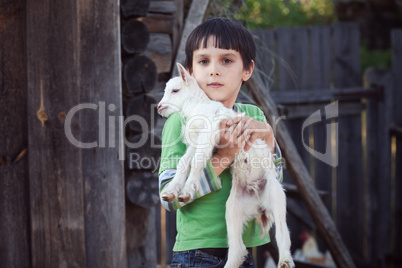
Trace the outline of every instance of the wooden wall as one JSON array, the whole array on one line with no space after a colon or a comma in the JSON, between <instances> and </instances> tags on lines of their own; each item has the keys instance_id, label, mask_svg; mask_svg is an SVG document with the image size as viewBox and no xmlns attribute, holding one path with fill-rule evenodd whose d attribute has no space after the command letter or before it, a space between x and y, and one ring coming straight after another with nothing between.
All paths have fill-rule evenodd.
<instances>
[{"instance_id":1,"label":"wooden wall","mask_svg":"<svg viewBox=\"0 0 402 268\"><path fill-rule=\"evenodd\" d=\"M119 14L118 3L114 1L38 1L34 2L2 1L0 7L2 48L0 53L1 71L1 109L4 120L0 122L2 135L0 184L1 190L1 218L0 231L2 239L0 267L126 267L126 235L124 223L124 206L123 163L118 158L122 134L119 127L118 117L122 115ZM94 143L93 147L85 149L67 139L69 130L75 139L84 143ZM77 112L66 125L72 109L84 104L88 105ZM107 123L117 131L112 133L106 131Z\"/></svg>"}]
</instances>

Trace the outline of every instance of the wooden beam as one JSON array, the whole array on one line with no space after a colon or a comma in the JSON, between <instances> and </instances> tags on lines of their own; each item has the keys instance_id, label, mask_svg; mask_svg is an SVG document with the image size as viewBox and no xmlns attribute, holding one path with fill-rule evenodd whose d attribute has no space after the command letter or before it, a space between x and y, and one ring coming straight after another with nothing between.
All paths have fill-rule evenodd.
<instances>
[{"instance_id":1,"label":"wooden beam","mask_svg":"<svg viewBox=\"0 0 402 268\"><path fill-rule=\"evenodd\" d=\"M61 1L27 1L27 65L28 103L27 107L29 164L31 236L32 253L32 267L126 267L125 208L123 161L118 159L122 140L122 127L117 119L122 116L121 62L120 53L119 3L113 0ZM93 144L85 148L78 142ZM73 114L72 108L80 109Z\"/></svg>"},{"instance_id":2,"label":"wooden beam","mask_svg":"<svg viewBox=\"0 0 402 268\"><path fill-rule=\"evenodd\" d=\"M209 3L209 0L201 0L197 1L192 1L191 7L190 7L182 34L180 44L176 56L175 61L173 65L172 76L173 77L178 75L178 71L175 65L176 61L184 65L185 55L185 47L187 39L190 34L194 29L196 27L202 22L205 12Z\"/></svg>"},{"instance_id":3,"label":"wooden beam","mask_svg":"<svg viewBox=\"0 0 402 268\"><path fill-rule=\"evenodd\" d=\"M359 100L363 98L376 99L383 99L383 89L380 87L365 88L361 87L355 87L353 88L335 88L327 90L328 89L302 90L304 89L297 90L275 91L271 91L270 94L271 98L277 103L284 104L301 104L306 103L327 102L339 100L340 101L348 101Z\"/></svg>"},{"instance_id":4,"label":"wooden beam","mask_svg":"<svg viewBox=\"0 0 402 268\"><path fill-rule=\"evenodd\" d=\"M0 89L1 93L0 102L0 112L1 116L0 125L0 230L1 241L0 246L0 267L31 267L30 244L29 203L29 191L28 154L27 150L28 140L27 126L28 122L27 116L27 87L26 52L26 0L2 0L0 7L0 66Z\"/></svg>"},{"instance_id":5,"label":"wooden beam","mask_svg":"<svg viewBox=\"0 0 402 268\"><path fill-rule=\"evenodd\" d=\"M284 157L285 157L288 169L317 227L327 244L338 267L343 268L353 268L355 265L333 221L316 190L312 180L296 149L284 123L280 121L276 125L272 118L278 118L276 105L268 96L264 96L262 92L264 85L259 76L255 75L249 80L248 85L253 98L266 115L270 115L267 119L274 129L276 138L281 148Z\"/></svg>"}]
</instances>

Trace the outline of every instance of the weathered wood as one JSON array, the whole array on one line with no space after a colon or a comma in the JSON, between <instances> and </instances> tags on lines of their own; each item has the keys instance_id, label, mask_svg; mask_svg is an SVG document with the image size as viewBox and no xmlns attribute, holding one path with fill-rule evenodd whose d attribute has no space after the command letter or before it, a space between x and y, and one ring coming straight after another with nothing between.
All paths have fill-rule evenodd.
<instances>
[{"instance_id":1,"label":"weathered wood","mask_svg":"<svg viewBox=\"0 0 402 268\"><path fill-rule=\"evenodd\" d=\"M155 216L155 207L151 208L143 208L126 202L126 227L127 237L132 238L127 240L127 268L148 267L157 267L156 258L156 239Z\"/></svg>"},{"instance_id":2,"label":"weathered wood","mask_svg":"<svg viewBox=\"0 0 402 268\"><path fill-rule=\"evenodd\" d=\"M275 30L258 30L252 32L257 46L257 53L256 64L254 72L259 73L262 77L268 91L272 93L275 88L276 74L275 72L276 64L275 58L277 57L276 53L275 40Z\"/></svg>"},{"instance_id":3,"label":"weathered wood","mask_svg":"<svg viewBox=\"0 0 402 268\"><path fill-rule=\"evenodd\" d=\"M342 101L359 101L363 98L376 99L380 99L384 96L382 90L377 87L367 88L360 87L338 88L330 88L328 83L328 86L314 89L310 90L306 89L295 90L277 91L271 91L270 94L273 99L276 103L285 104L297 104L314 103L321 102L326 103L337 100Z\"/></svg>"},{"instance_id":4,"label":"weathered wood","mask_svg":"<svg viewBox=\"0 0 402 268\"><path fill-rule=\"evenodd\" d=\"M138 134L128 138L128 148L126 149L127 157L127 165L129 169L136 170L145 170L149 172L157 172L161 153L160 148L156 148L155 144L162 144L158 137L157 137L144 131Z\"/></svg>"},{"instance_id":5,"label":"weathered wood","mask_svg":"<svg viewBox=\"0 0 402 268\"><path fill-rule=\"evenodd\" d=\"M123 74L125 85L126 90L125 94L129 96L138 93L146 93L152 90L156 82L157 78L157 71L155 63L146 56L141 55L139 56L135 56L128 59L124 66Z\"/></svg>"},{"instance_id":6,"label":"weathered wood","mask_svg":"<svg viewBox=\"0 0 402 268\"><path fill-rule=\"evenodd\" d=\"M172 47L172 42L170 37L168 34L164 34L152 33L150 36L150 41L148 46L144 54L145 56L149 58L155 63L158 73L165 73L170 72L172 64L172 58L173 54Z\"/></svg>"},{"instance_id":7,"label":"weathered wood","mask_svg":"<svg viewBox=\"0 0 402 268\"><path fill-rule=\"evenodd\" d=\"M32 267L126 267L127 262L126 257L123 164L118 158L120 146L106 147L105 141L110 139L117 145L123 139L121 130L113 136L108 137L109 132L105 130L105 123L102 119L106 112L106 105L112 104L114 108L110 115L121 116L120 32L118 3L114 1L29 1L27 5L27 64L28 104L27 108L29 163L31 235ZM85 149L77 142L71 143L71 133L78 141L88 143L95 142L94 147ZM69 112L79 104L84 105L72 118Z\"/></svg>"},{"instance_id":8,"label":"weathered wood","mask_svg":"<svg viewBox=\"0 0 402 268\"><path fill-rule=\"evenodd\" d=\"M150 41L150 34L148 29L146 25L139 21L132 19L133 20L126 21L122 27L122 33L121 37L122 47L127 53L137 53L144 52L148 45Z\"/></svg>"},{"instance_id":9,"label":"weathered wood","mask_svg":"<svg viewBox=\"0 0 402 268\"><path fill-rule=\"evenodd\" d=\"M156 121L159 117L156 110L157 102L152 97L142 94L141 95L131 98L128 102L125 108L126 112L125 114L127 118L126 119L131 130L136 134L142 133L146 133L151 130L151 127L155 126ZM129 117L134 116L131 118Z\"/></svg>"},{"instance_id":10,"label":"weathered wood","mask_svg":"<svg viewBox=\"0 0 402 268\"><path fill-rule=\"evenodd\" d=\"M326 106L321 103L312 104L304 105L290 105L282 106L280 110L281 114L282 115L286 116L286 120L299 119L301 118L305 120L309 116L318 110L322 109ZM344 115L342 116L353 115L360 115L365 108L365 104L360 102L342 102L338 104L339 108L338 115ZM315 126L320 123L324 124L322 126L325 131L326 124L330 122L325 121L326 122L318 122L313 125ZM326 148L321 148L324 152ZM325 132L323 137L326 138ZM331 150L331 148L328 149Z\"/></svg>"},{"instance_id":11,"label":"weathered wood","mask_svg":"<svg viewBox=\"0 0 402 268\"><path fill-rule=\"evenodd\" d=\"M361 266L363 259L363 215L364 211L363 200L363 177L361 125L361 115L338 116L338 149L338 154L339 164L337 167L337 196L343 196L336 199L337 209L337 226L351 254L357 265ZM344 23L338 23L333 25L334 35L334 87L361 87L359 29L356 24Z\"/></svg>"},{"instance_id":12,"label":"weathered wood","mask_svg":"<svg viewBox=\"0 0 402 268\"><path fill-rule=\"evenodd\" d=\"M130 16L138 17L145 16L148 12L150 5L150 1L148 0L121 0L120 5L122 13L124 17L132 17Z\"/></svg>"},{"instance_id":13,"label":"weathered wood","mask_svg":"<svg viewBox=\"0 0 402 268\"><path fill-rule=\"evenodd\" d=\"M254 74L248 84L254 99L266 115L271 115L267 118L269 123L274 126L275 136L282 150L282 152L287 161L287 168L290 172L295 183L298 188L303 199L317 227L327 244L338 267L346 267L350 268L355 266L351 257L337 230L335 225L316 191L311 179L308 171L298 153L285 125L281 122L276 123L272 121L272 117L278 118L276 105L272 101L266 94L264 95L260 89L264 86L260 78Z\"/></svg>"},{"instance_id":14,"label":"weathered wood","mask_svg":"<svg viewBox=\"0 0 402 268\"><path fill-rule=\"evenodd\" d=\"M276 32L277 37L278 59L277 63L278 77L278 91L297 90L303 88L310 89L309 73L308 42L307 28L279 28ZM307 167L309 168L309 164L310 156L304 148L303 143L308 143L308 139L304 141L301 140L301 135L303 120L299 119L293 120L286 120L287 127L289 129L298 151ZM296 42L298 46L293 46Z\"/></svg>"},{"instance_id":15,"label":"weathered wood","mask_svg":"<svg viewBox=\"0 0 402 268\"><path fill-rule=\"evenodd\" d=\"M402 98L402 89L401 91L402 80L402 29L396 29L392 31L392 44L393 50L392 54L393 62L393 69L395 85L392 95L394 101L393 104L394 123L398 126L402 126L402 105L399 103ZM402 139L396 139L396 148L395 161L396 165L395 170L395 209L394 213L395 219L395 235L394 241L395 249L394 251L396 255L402 256L402 186L402 165L398 164L402 162Z\"/></svg>"},{"instance_id":16,"label":"weathered wood","mask_svg":"<svg viewBox=\"0 0 402 268\"><path fill-rule=\"evenodd\" d=\"M159 201L158 182L158 178L157 174L147 170L138 171L132 172L126 175L127 184L126 187L126 192L127 196L131 203L146 208L150 208L156 205Z\"/></svg>"},{"instance_id":17,"label":"weathered wood","mask_svg":"<svg viewBox=\"0 0 402 268\"><path fill-rule=\"evenodd\" d=\"M306 89L310 89L309 78L309 60L308 33L306 28L297 27L299 28L280 28L276 30L277 46L276 66L278 75L277 86L277 91L282 91ZM302 128L304 122L303 118L298 117L291 119L287 118L284 121L294 142L298 152L302 158L307 168L310 169L310 155L302 144L309 144L309 126L305 129ZM290 215L288 222L289 226L292 230L291 234L291 241L298 241L300 233L304 231L304 227L300 224L299 220ZM292 183L292 179L287 170L284 171L284 182ZM299 45L295 46L296 42Z\"/></svg>"},{"instance_id":18,"label":"weathered wood","mask_svg":"<svg viewBox=\"0 0 402 268\"><path fill-rule=\"evenodd\" d=\"M180 39L182 34L184 22L184 1L180 0L174 0L176 8L174 26L172 36L172 40L173 52L172 59L176 59L178 48L180 44ZM172 66L174 69L175 65L174 62L172 62Z\"/></svg>"},{"instance_id":19,"label":"weathered wood","mask_svg":"<svg viewBox=\"0 0 402 268\"><path fill-rule=\"evenodd\" d=\"M31 267L31 259L29 213L29 184L27 147L28 143L27 120L27 87L26 52L26 1L11 1L3 0L0 5L0 38L1 42L0 49L0 95L0 112L1 116L0 125L0 223L0 236L2 240L0 244L0 267Z\"/></svg>"},{"instance_id":20,"label":"weathered wood","mask_svg":"<svg viewBox=\"0 0 402 268\"><path fill-rule=\"evenodd\" d=\"M149 13L153 13L170 14L174 14L176 11L176 6L174 1L151 1L150 4L149 9Z\"/></svg>"},{"instance_id":21,"label":"weathered wood","mask_svg":"<svg viewBox=\"0 0 402 268\"><path fill-rule=\"evenodd\" d=\"M151 33L163 33L172 34L173 32L175 17L174 15L166 14L151 14L151 13L144 17L138 18L138 21L140 21L144 23L148 28Z\"/></svg>"},{"instance_id":22,"label":"weathered wood","mask_svg":"<svg viewBox=\"0 0 402 268\"><path fill-rule=\"evenodd\" d=\"M190 34L202 21L207 7L210 0L200 0L198 1L193 1L189 10L182 34L179 47L176 56L174 63L178 62L179 63L184 64L185 56L185 45ZM172 73L172 77L177 76L178 72L177 68L173 68Z\"/></svg>"},{"instance_id":23,"label":"weathered wood","mask_svg":"<svg viewBox=\"0 0 402 268\"><path fill-rule=\"evenodd\" d=\"M311 49L311 67L310 80L312 90L304 91L311 96L313 91L317 92L317 95L323 96L336 90L330 89L331 85L331 35L331 26L309 26ZM333 140L333 135L329 129L331 119L317 122L312 125L313 131L313 142L314 150L318 152L333 155L333 148L327 144L327 139ZM329 200L332 200L332 183L334 179L332 173L333 167L318 159L312 159L314 167L314 181L317 189L327 191ZM339 114L360 114L363 107L359 99L357 103L339 103ZM325 202L326 208L332 216L332 202ZM327 103L340 99L339 94L335 94L335 97L327 100ZM317 236L317 242L322 245L322 239Z\"/></svg>"},{"instance_id":24,"label":"weathered wood","mask_svg":"<svg viewBox=\"0 0 402 268\"><path fill-rule=\"evenodd\" d=\"M392 227L391 212L391 148L391 139L389 133L393 117L393 99L392 95L394 83L393 76L390 70L385 69L368 69L364 76L365 87L369 87L374 84L384 87L384 94L385 98L382 100L368 100L367 105L367 169L368 191L366 203L367 205L367 215L371 215L367 219L368 241L376 241L367 245L368 251L369 263L381 263L385 255L391 252L391 231Z\"/></svg>"}]
</instances>

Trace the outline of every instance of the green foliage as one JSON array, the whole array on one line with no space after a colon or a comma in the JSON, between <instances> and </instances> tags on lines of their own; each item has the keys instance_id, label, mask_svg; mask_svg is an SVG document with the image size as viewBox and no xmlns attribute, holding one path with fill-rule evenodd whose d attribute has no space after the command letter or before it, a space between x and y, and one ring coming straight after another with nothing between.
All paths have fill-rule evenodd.
<instances>
[{"instance_id":1,"label":"green foliage","mask_svg":"<svg viewBox=\"0 0 402 268\"><path fill-rule=\"evenodd\" d=\"M271 28L283 26L301 26L325 24L329 24L335 21L334 8L332 0L253 0L245 0L239 13L235 15L235 18L243 20L247 22L247 26L251 29Z\"/></svg>"},{"instance_id":2,"label":"green foliage","mask_svg":"<svg viewBox=\"0 0 402 268\"><path fill-rule=\"evenodd\" d=\"M244 21L249 29L262 29L286 26L302 26L322 24L329 24L335 21L334 8L331 0L216 0L210 2L207 12L207 17L225 17Z\"/></svg>"},{"instance_id":3,"label":"green foliage","mask_svg":"<svg viewBox=\"0 0 402 268\"><path fill-rule=\"evenodd\" d=\"M360 52L361 66L362 74L368 68L372 67L383 68L391 68L391 49L381 50L368 50L365 46L361 46L360 48Z\"/></svg>"}]
</instances>

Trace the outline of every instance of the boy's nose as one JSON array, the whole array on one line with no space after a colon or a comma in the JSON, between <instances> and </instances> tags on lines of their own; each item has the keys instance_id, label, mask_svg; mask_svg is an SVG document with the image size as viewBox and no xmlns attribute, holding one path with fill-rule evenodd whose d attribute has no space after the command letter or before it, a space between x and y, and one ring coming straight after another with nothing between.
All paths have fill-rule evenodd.
<instances>
[{"instance_id":1,"label":"boy's nose","mask_svg":"<svg viewBox=\"0 0 402 268\"><path fill-rule=\"evenodd\" d=\"M210 77L216 76L220 76L221 75L220 71L219 67L220 69L219 63L213 62L211 62L210 66L209 64L209 69Z\"/></svg>"},{"instance_id":2,"label":"boy's nose","mask_svg":"<svg viewBox=\"0 0 402 268\"><path fill-rule=\"evenodd\" d=\"M210 74L211 78L213 76L220 76L220 72L216 71L211 71Z\"/></svg>"}]
</instances>

